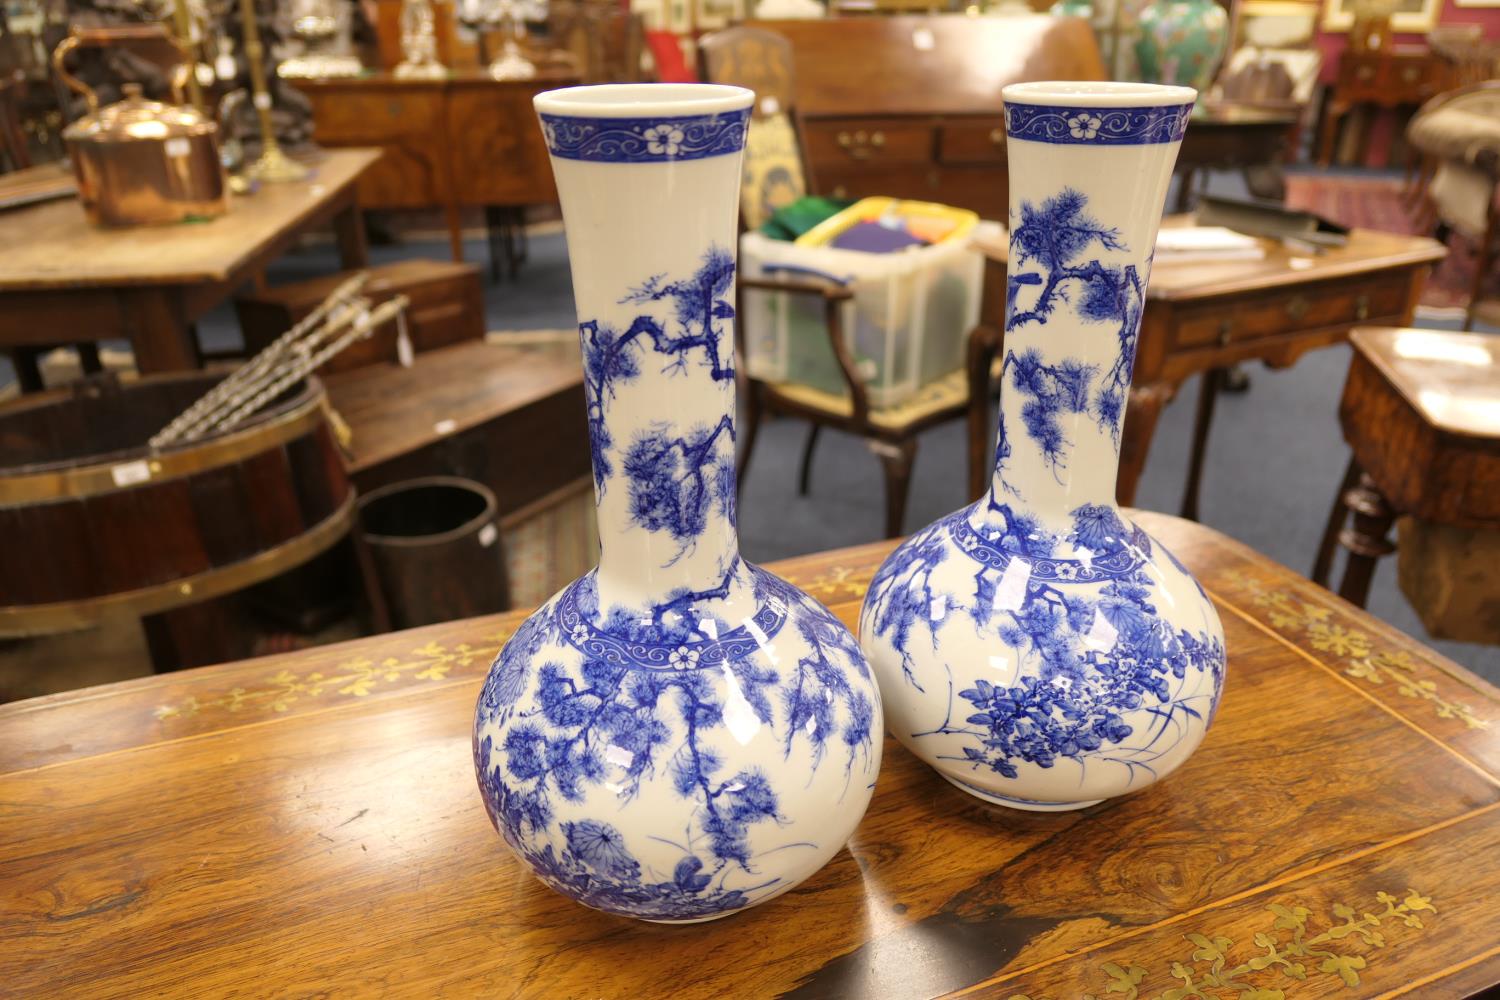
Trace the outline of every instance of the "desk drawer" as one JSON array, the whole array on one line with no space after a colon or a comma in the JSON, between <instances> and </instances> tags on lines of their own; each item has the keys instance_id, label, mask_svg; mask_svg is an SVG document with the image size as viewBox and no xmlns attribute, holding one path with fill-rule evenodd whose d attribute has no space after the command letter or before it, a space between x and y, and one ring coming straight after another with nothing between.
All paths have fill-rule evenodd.
<instances>
[{"instance_id":1,"label":"desk drawer","mask_svg":"<svg viewBox=\"0 0 1500 1000\"><path fill-rule=\"evenodd\" d=\"M1210 303L1185 309L1177 326L1175 341L1177 347L1220 347L1302 331L1357 324L1361 322L1399 319L1406 303L1407 282L1371 277L1310 290L1271 290L1232 300Z\"/></svg>"},{"instance_id":2,"label":"desk drawer","mask_svg":"<svg viewBox=\"0 0 1500 1000\"><path fill-rule=\"evenodd\" d=\"M804 136L809 158L816 162L875 165L928 163L933 160L934 144L934 127L928 123L916 124L899 122L854 120L844 121L804 122Z\"/></svg>"},{"instance_id":3,"label":"desk drawer","mask_svg":"<svg viewBox=\"0 0 1500 1000\"><path fill-rule=\"evenodd\" d=\"M1004 164L1006 159L1005 130L1003 120L996 119L992 122L947 123L940 127L939 142L939 161L946 164Z\"/></svg>"},{"instance_id":4,"label":"desk drawer","mask_svg":"<svg viewBox=\"0 0 1500 1000\"><path fill-rule=\"evenodd\" d=\"M442 95L438 92L427 93L396 90L353 93L344 90L332 95L315 91L312 97L315 141L338 145L389 143L396 136L417 136L430 143L437 141L442 119Z\"/></svg>"}]
</instances>

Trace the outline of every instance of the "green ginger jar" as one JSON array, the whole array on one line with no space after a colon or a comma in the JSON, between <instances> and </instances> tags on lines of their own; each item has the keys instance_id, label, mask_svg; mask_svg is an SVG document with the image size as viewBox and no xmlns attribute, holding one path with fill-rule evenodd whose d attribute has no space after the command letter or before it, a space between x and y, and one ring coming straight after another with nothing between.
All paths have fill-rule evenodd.
<instances>
[{"instance_id":1,"label":"green ginger jar","mask_svg":"<svg viewBox=\"0 0 1500 1000\"><path fill-rule=\"evenodd\" d=\"M1214 0L1159 0L1145 7L1138 16L1136 50L1142 82L1191 86L1202 92L1211 84L1220 64L1228 38L1229 22L1227 11Z\"/></svg>"}]
</instances>

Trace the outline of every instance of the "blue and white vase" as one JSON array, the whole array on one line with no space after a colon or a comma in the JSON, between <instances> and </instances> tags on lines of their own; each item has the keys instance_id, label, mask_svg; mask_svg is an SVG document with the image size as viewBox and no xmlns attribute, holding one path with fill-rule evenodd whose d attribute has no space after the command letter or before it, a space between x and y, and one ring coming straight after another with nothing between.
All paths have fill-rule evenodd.
<instances>
[{"instance_id":1,"label":"blue and white vase","mask_svg":"<svg viewBox=\"0 0 1500 1000\"><path fill-rule=\"evenodd\" d=\"M1196 94L1188 88L1116 83L1015 84L1004 90L1010 182L1010 255L999 430L992 483L985 497L918 532L893 552L873 578L860 618L861 643L882 686L888 728L906 747L961 789L993 803L1032 810L1071 810L1145 787L1177 768L1200 743L1218 705L1225 663L1222 628L1208 596L1169 551L1128 520L1115 503L1119 442L1154 246L1169 178Z\"/></svg>"},{"instance_id":2,"label":"blue and white vase","mask_svg":"<svg viewBox=\"0 0 1500 1000\"><path fill-rule=\"evenodd\" d=\"M879 691L853 636L828 610L791 585L740 558L735 521L734 302L738 190L751 91L733 87L651 84L570 88L536 96L566 224L581 339L601 551L599 567L564 588L519 628L492 666L477 705L472 744L480 789L491 819L510 847L548 886L590 907L653 921L688 922L718 918L778 896L815 872L841 848L868 807L882 752Z\"/></svg>"}]
</instances>

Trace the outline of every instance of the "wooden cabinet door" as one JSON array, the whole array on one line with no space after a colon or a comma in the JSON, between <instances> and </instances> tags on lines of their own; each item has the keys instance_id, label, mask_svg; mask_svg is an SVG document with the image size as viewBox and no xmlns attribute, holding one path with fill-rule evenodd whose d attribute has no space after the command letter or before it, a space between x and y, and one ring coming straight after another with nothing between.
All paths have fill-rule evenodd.
<instances>
[{"instance_id":1,"label":"wooden cabinet door","mask_svg":"<svg viewBox=\"0 0 1500 1000\"><path fill-rule=\"evenodd\" d=\"M545 142L531 100L536 93L554 87L556 83L521 83L476 80L455 82L450 89L446 126L458 203L465 205L521 205L555 203L557 195Z\"/></svg>"},{"instance_id":2,"label":"wooden cabinet door","mask_svg":"<svg viewBox=\"0 0 1500 1000\"><path fill-rule=\"evenodd\" d=\"M423 208L447 201L448 179L443 131L444 90L439 84L411 81L352 81L309 85L302 88L312 104L315 142L328 147L379 146L385 153L360 179L358 191L361 207L374 209Z\"/></svg>"}]
</instances>

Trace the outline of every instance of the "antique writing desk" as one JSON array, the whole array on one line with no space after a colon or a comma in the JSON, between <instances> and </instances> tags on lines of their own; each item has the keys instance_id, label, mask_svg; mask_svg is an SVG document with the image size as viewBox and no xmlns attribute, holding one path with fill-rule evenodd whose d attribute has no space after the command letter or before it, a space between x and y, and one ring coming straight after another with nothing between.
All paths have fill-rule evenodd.
<instances>
[{"instance_id":1,"label":"antique writing desk","mask_svg":"<svg viewBox=\"0 0 1500 1000\"><path fill-rule=\"evenodd\" d=\"M442 80L398 79L386 72L359 77L296 81L312 103L315 140L324 146L380 146L387 155L359 181L359 198L362 209L443 209L453 260L463 260L462 209L471 206L519 208L527 205L556 203L557 198L547 151L531 100L537 92L578 83L577 75L543 68L532 81L496 81L479 69L457 70Z\"/></svg>"},{"instance_id":2,"label":"antique writing desk","mask_svg":"<svg viewBox=\"0 0 1500 1000\"><path fill-rule=\"evenodd\" d=\"M230 212L214 221L105 231L88 224L76 199L54 201L0 214L0 351L10 347L41 347L120 338L129 340L141 373L193 369L200 363L191 325L314 227L333 224L344 269L361 267L367 263L364 233L356 202L356 181L381 154L368 148L328 152L306 181L263 185L252 195L231 198ZM29 374L23 369L23 389L39 388Z\"/></svg>"},{"instance_id":3,"label":"antique writing desk","mask_svg":"<svg viewBox=\"0 0 1500 1000\"><path fill-rule=\"evenodd\" d=\"M1223 371L1232 364L1259 359L1272 368L1289 367L1306 351L1344 341L1353 327L1364 323L1408 326L1430 268L1447 254L1443 246L1431 239L1355 229L1346 246L1312 256L1264 239L1264 259L1205 263L1156 263L1151 273L1122 440L1117 495L1123 504L1133 501L1160 414L1188 378L1202 374L1182 516L1197 519L1199 491L1212 419ZM969 494L978 498L988 484L995 429L981 399L969 417ZM1006 247L986 243L982 249L996 265L1005 258ZM1002 350L1003 337L996 327L987 327L989 350ZM1164 226L1192 225L1191 216L1172 216ZM991 302L984 322L995 323L999 309Z\"/></svg>"},{"instance_id":4,"label":"antique writing desk","mask_svg":"<svg viewBox=\"0 0 1500 1000\"><path fill-rule=\"evenodd\" d=\"M1140 518L1194 570L1219 606L1230 660L1221 712L1197 754L1159 786L1074 814L1030 814L991 809L956 791L890 740L873 803L845 851L801 887L766 905L712 924L669 928L600 915L559 897L521 870L490 827L473 781L469 732L483 672L521 614L479 619L0 706L0 990L20 995L323 995L727 998L737 996L925 998L941 994L1006 998L1285 998L1472 995L1500 980L1500 691L1281 567L1208 529L1154 514ZM853 623L865 585L890 542L783 562L777 568Z\"/></svg>"}]
</instances>

